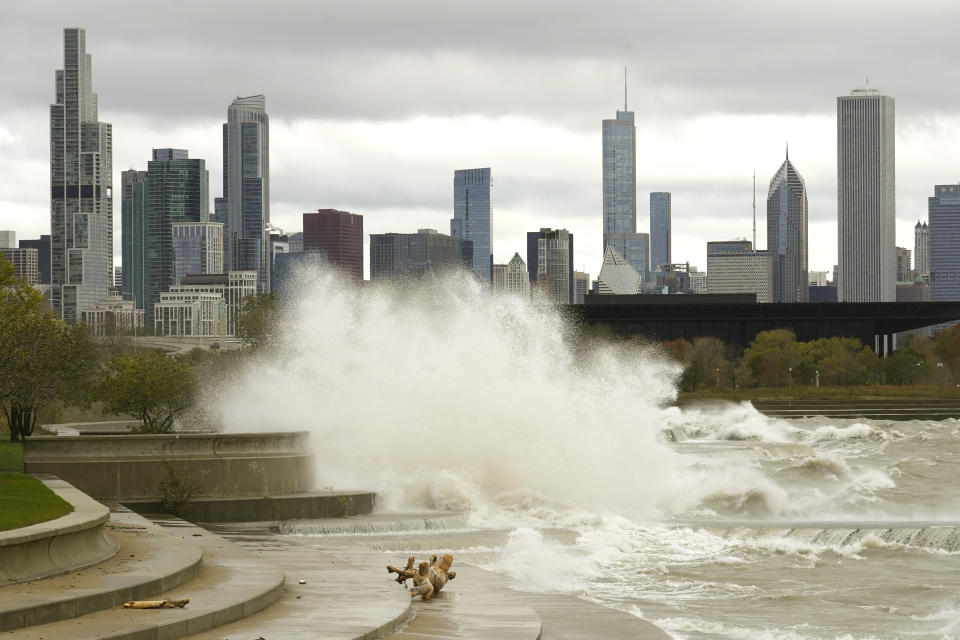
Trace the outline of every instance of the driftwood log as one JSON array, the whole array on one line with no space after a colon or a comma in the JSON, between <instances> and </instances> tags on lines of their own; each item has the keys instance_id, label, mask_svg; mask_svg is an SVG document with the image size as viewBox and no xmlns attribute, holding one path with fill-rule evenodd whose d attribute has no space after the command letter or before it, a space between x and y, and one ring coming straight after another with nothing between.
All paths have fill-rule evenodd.
<instances>
[{"instance_id":1,"label":"driftwood log","mask_svg":"<svg viewBox=\"0 0 960 640\"><path fill-rule=\"evenodd\" d=\"M123 608L142 609L180 608L186 606L189 602L189 598L178 600L154 600L132 601L124 602Z\"/></svg>"},{"instance_id":2,"label":"driftwood log","mask_svg":"<svg viewBox=\"0 0 960 640\"><path fill-rule=\"evenodd\" d=\"M440 557L432 555L429 562L421 562L414 571L415 557L409 557L405 569L400 569L388 564L387 569L389 573L397 573L396 582L405 586L408 579L412 580L414 586L408 590L412 598L420 595L425 600L429 600L435 593L440 591L448 581L455 579L456 573L450 570L454 557L448 553Z\"/></svg>"}]
</instances>

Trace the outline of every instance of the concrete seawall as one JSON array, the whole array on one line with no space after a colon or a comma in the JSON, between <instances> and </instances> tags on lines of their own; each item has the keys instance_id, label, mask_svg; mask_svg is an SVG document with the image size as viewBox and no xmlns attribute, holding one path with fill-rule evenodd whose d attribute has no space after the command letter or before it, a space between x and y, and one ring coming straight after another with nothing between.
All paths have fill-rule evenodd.
<instances>
[{"instance_id":1,"label":"concrete seawall","mask_svg":"<svg viewBox=\"0 0 960 640\"><path fill-rule=\"evenodd\" d=\"M148 434L74 436L41 436L26 439L24 449L24 468L26 472L56 475L98 500L119 502L125 500L159 500L161 496L160 484L171 474L183 483L196 488L195 497L257 497L301 493L313 488L312 461L307 432L235 434L208 433Z\"/></svg>"},{"instance_id":2,"label":"concrete seawall","mask_svg":"<svg viewBox=\"0 0 960 640\"><path fill-rule=\"evenodd\" d=\"M69 484L55 477L41 476L43 483L60 497L72 505L73 512L56 519L0 533L0 585L34 580L80 569L113 557L119 546L104 532L104 526L110 518L109 510Z\"/></svg>"}]
</instances>

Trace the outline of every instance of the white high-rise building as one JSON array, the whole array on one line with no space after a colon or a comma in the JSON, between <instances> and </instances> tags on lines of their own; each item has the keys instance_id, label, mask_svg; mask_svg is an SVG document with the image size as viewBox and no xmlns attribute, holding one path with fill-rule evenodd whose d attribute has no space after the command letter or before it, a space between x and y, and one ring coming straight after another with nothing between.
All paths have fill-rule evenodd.
<instances>
[{"instance_id":1,"label":"white high-rise building","mask_svg":"<svg viewBox=\"0 0 960 640\"><path fill-rule=\"evenodd\" d=\"M493 266L493 289L494 293L514 295L529 298L531 294L531 285L527 265L519 255L519 253L515 253L514 257L506 264Z\"/></svg>"},{"instance_id":2,"label":"white high-rise building","mask_svg":"<svg viewBox=\"0 0 960 640\"><path fill-rule=\"evenodd\" d=\"M850 95L837 98L838 214L838 301L896 301L895 244L895 114L894 99L871 89L854 89Z\"/></svg>"},{"instance_id":3,"label":"white high-rise building","mask_svg":"<svg viewBox=\"0 0 960 640\"><path fill-rule=\"evenodd\" d=\"M16 239L16 232L13 230L0 230L0 248L17 248Z\"/></svg>"},{"instance_id":4,"label":"white high-rise building","mask_svg":"<svg viewBox=\"0 0 960 640\"><path fill-rule=\"evenodd\" d=\"M98 121L98 98L92 91L92 59L85 49L85 30L67 27L64 31L64 69L55 71L55 102L50 107L51 252L52 305L55 314L70 323L80 321L82 310L96 305L107 293L113 282L112 125Z\"/></svg>"}]
</instances>

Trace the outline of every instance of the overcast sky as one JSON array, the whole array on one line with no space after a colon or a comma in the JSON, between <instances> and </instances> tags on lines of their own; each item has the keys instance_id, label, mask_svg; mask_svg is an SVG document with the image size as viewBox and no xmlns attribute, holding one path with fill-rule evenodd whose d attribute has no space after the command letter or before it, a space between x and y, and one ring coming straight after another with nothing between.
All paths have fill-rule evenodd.
<instances>
[{"instance_id":1,"label":"overcast sky","mask_svg":"<svg viewBox=\"0 0 960 640\"><path fill-rule=\"evenodd\" d=\"M913 224L922 219L934 184L960 182L960 79L956 32L960 11L957 1L810 0L806 2L645 0L617 3L558 0L536 3L506 1L248 2L59 2L0 0L0 229L16 229L18 239L49 233L49 105L54 99L54 71L63 66L62 28L85 27L102 121L113 123L115 186L124 168L144 169L152 148L179 147L208 162L212 198L221 195L221 125L234 96L265 93L270 117L271 222L289 232L300 230L302 212L331 207L363 214L366 233L409 232L428 226L449 234L454 169L491 166L494 180L494 260L506 263L516 250L525 257L525 233L543 226L565 227L575 234L575 267L596 277L601 260L601 119L612 118L623 103L623 67L629 67L629 106L637 120L638 231L649 231L648 192L673 192L673 258L706 268L705 242L751 236L752 172L757 174L759 248L765 248L765 193L789 143L791 160L805 179L809 196L809 268L827 271L836 261L836 97L866 82L896 99L897 245L913 249ZM120 199L115 200L115 235L120 233Z\"/></svg>"}]
</instances>

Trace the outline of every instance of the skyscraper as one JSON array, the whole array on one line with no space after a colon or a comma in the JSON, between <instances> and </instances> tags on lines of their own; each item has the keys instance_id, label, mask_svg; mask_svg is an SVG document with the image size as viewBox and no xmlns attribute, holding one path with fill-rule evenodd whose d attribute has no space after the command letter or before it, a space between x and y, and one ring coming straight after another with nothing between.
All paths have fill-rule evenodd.
<instances>
[{"instance_id":1,"label":"skyscraper","mask_svg":"<svg viewBox=\"0 0 960 640\"><path fill-rule=\"evenodd\" d=\"M770 303L773 287L771 256L767 251L754 251L751 241L741 240L707 242L707 291L711 294L752 293L756 295L756 303Z\"/></svg>"},{"instance_id":2,"label":"skyscraper","mask_svg":"<svg viewBox=\"0 0 960 640\"><path fill-rule=\"evenodd\" d=\"M527 232L528 254L527 266L531 277L531 283L536 285L548 299L561 304L570 304L574 298L573 242L575 237L567 229L556 229L542 228L537 232Z\"/></svg>"},{"instance_id":3,"label":"skyscraper","mask_svg":"<svg viewBox=\"0 0 960 640\"><path fill-rule=\"evenodd\" d=\"M928 199L930 290L930 300L935 301L960 300L960 184L936 185L934 196Z\"/></svg>"},{"instance_id":4,"label":"skyscraper","mask_svg":"<svg viewBox=\"0 0 960 640\"><path fill-rule=\"evenodd\" d=\"M643 281L649 280L650 270L650 239L648 233L629 233L627 234L612 234L607 236L607 247L613 247L621 257L631 264L638 273Z\"/></svg>"},{"instance_id":5,"label":"skyscraper","mask_svg":"<svg viewBox=\"0 0 960 640\"><path fill-rule=\"evenodd\" d=\"M144 249L146 240L145 227L145 199L147 172L132 169L121 172L121 229L122 279L123 285L121 291L122 297L136 301L136 307L143 309L146 302L144 291Z\"/></svg>"},{"instance_id":6,"label":"skyscraper","mask_svg":"<svg viewBox=\"0 0 960 640\"><path fill-rule=\"evenodd\" d=\"M603 186L603 242L604 248L608 245L609 236L616 234L631 234L636 232L636 133L633 112L629 111L625 102L623 111L617 110L615 119L602 120L602 164Z\"/></svg>"},{"instance_id":7,"label":"skyscraper","mask_svg":"<svg viewBox=\"0 0 960 640\"><path fill-rule=\"evenodd\" d=\"M359 283L363 281L363 215L332 209L319 209L315 212L304 213L302 217L303 230L302 243L302 251L324 251L331 265Z\"/></svg>"},{"instance_id":8,"label":"skyscraper","mask_svg":"<svg viewBox=\"0 0 960 640\"><path fill-rule=\"evenodd\" d=\"M228 108L228 121L223 126L223 197L215 203L215 221L224 223L224 262L227 271L257 271L257 293L269 292L271 267L269 233L270 212L269 167L269 120L265 108L265 95L255 95L246 97L237 97Z\"/></svg>"},{"instance_id":9,"label":"skyscraper","mask_svg":"<svg viewBox=\"0 0 960 640\"><path fill-rule=\"evenodd\" d=\"M153 149L153 159L148 164L147 177L144 194L143 289L142 297L137 298L138 305L145 309L147 325L153 325L153 305L159 301L160 293L179 283L175 278L176 262L173 244L172 230L174 223L189 222L206 222L208 215L209 204L208 189L208 173L203 159L189 159L187 150L177 149Z\"/></svg>"},{"instance_id":10,"label":"skyscraper","mask_svg":"<svg viewBox=\"0 0 960 640\"><path fill-rule=\"evenodd\" d=\"M52 302L55 313L69 323L79 321L81 310L95 305L106 293L113 280L112 209L112 129L110 124L98 122L98 98L92 91L92 60L85 48L85 30L67 27L64 31L64 69L55 72L55 103L50 106L51 260Z\"/></svg>"},{"instance_id":11,"label":"skyscraper","mask_svg":"<svg viewBox=\"0 0 960 640\"><path fill-rule=\"evenodd\" d=\"M808 257L808 201L804 180L791 163L788 155L770 182L767 200L767 245L772 271L772 289L771 302L809 302Z\"/></svg>"},{"instance_id":12,"label":"skyscraper","mask_svg":"<svg viewBox=\"0 0 960 640\"><path fill-rule=\"evenodd\" d=\"M172 244L174 259L174 267L173 284L179 284L186 275L197 274L223 274L223 224L212 222L178 222L171 225Z\"/></svg>"},{"instance_id":13,"label":"skyscraper","mask_svg":"<svg viewBox=\"0 0 960 640\"><path fill-rule=\"evenodd\" d=\"M473 250L473 269L482 280L488 283L492 281L493 248L491 191L492 187L491 168L478 168L472 169L456 170L454 176L454 216L450 222L451 236L472 242Z\"/></svg>"},{"instance_id":14,"label":"skyscraper","mask_svg":"<svg viewBox=\"0 0 960 640\"><path fill-rule=\"evenodd\" d=\"M850 95L837 98L838 166L838 261L839 268L838 301L895 301L895 125L894 99L871 89L854 89Z\"/></svg>"},{"instance_id":15,"label":"skyscraper","mask_svg":"<svg viewBox=\"0 0 960 640\"><path fill-rule=\"evenodd\" d=\"M913 269L921 274L924 278L929 279L930 269L929 244L930 238L929 229L927 223L918 221L915 227L915 241L913 261Z\"/></svg>"},{"instance_id":16,"label":"skyscraper","mask_svg":"<svg viewBox=\"0 0 960 640\"><path fill-rule=\"evenodd\" d=\"M472 267L472 263L465 265L462 258L462 240L442 234L432 229L420 229L415 233L404 234L398 233L370 234L370 281L381 279L411 279L434 278L459 270Z\"/></svg>"},{"instance_id":17,"label":"skyscraper","mask_svg":"<svg viewBox=\"0 0 960 640\"><path fill-rule=\"evenodd\" d=\"M660 265L672 263L671 252L672 239L671 234L672 197L670 192L652 192L649 197L650 201L650 269L655 272Z\"/></svg>"},{"instance_id":18,"label":"skyscraper","mask_svg":"<svg viewBox=\"0 0 960 640\"><path fill-rule=\"evenodd\" d=\"M41 235L39 239L19 240L19 248L35 248L38 252L39 282L43 284L51 284L51 239L50 235Z\"/></svg>"}]
</instances>

